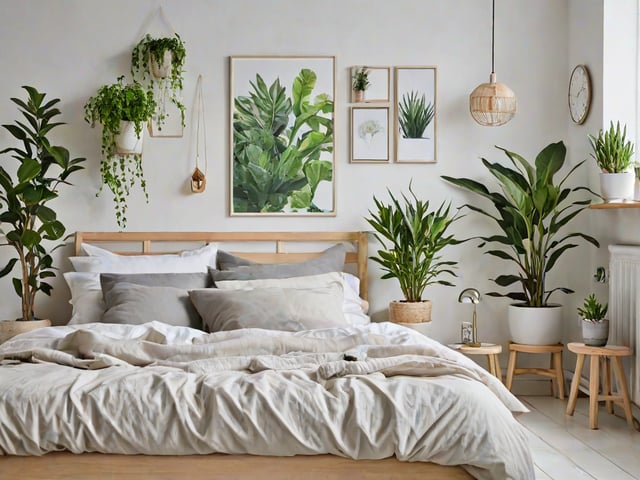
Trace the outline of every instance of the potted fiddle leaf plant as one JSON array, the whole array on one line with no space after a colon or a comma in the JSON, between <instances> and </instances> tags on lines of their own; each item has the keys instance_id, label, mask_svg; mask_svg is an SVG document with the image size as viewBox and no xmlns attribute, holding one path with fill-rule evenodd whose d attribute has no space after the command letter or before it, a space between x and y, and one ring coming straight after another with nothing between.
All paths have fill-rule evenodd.
<instances>
[{"instance_id":1,"label":"potted fiddle leaf plant","mask_svg":"<svg viewBox=\"0 0 640 480\"><path fill-rule=\"evenodd\" d=\"M486 295L497 297L506 297L516 302L509 306L509 325L511 340L516 343L545 345L559 343L562 339L562 305L549 303L550 297L554 292L573 293L571 289L564 287L548 288L547 277L564 253L578 246L574 241L581 239L599 248L599 243L595 238L580 232L564 233L564 228L592 201L588 198L575 198L577 193L583 191L596 196L589 188L581 186L573 187L567 185L569 178L585 161L580 162L560 178L555 178L565 164L566 148L562 141L547 145L537 156L533 164L518 154L499 147L506 155L513 166L507 166L482 159L482 163L497 180L499 188L493 191L488 183L466 178L441 177L445 180L488 200L493 208L489 210L475 204L465 204L467 208L488 218L497 225L499 233L476 237L482 240L481 248L488 244L498 247L484 252L514 266L514 272L502 274L491 280L500 287L518 286L515 290L506 293L491 292Z\"/></svg>"},{"instance_id":2,"label":"potted fiddle leaf plant","mask_svg":"<svg viewBox=\"0 0 640 480\"><path fill-rule=\"evenodd\" d=\"M102 186L107 185L114 195L116 219L119 226L124 229L126 225L127 195L138 180L147 200L148 198L142 165L143 128L153 116L156 106L152 92L144 89L139 83L125 83L122 75L116 83L100 87L95 96L91 97L84 106L86 121L93 127L98 123L102 124L101 174Z\"/></svg>"},{"instance_id":3,"label":"potted fiddle leaf plant","mask_svg":"<svg viewBox=\"0 0 640 480\"><path fill-rule=\"evenodd\" d=\"M30 86L23 86L27 94L26 100L11 98L27 122L16 121L14 125L2 125L22 145L18 147L9 147L0 151L0 155L11 153L11 158L17 161L17 166L0 165L0 232L6 241L3 245L13 247L16 255L0 271L0 277L8 276L19 264L19 275L12 279L14 290L21 299L21 316L17 321L0 321L0 343L19 333L51 324L49 319L37 319L35 312L36 295L39 291L50 296L53 286L46 280L56 275L51 252L63 244L47 249L47 243L62 239L66 229L58 218L56 212L47 204L58 197L58 188L62 185L69 185L69 175L83 168L84 158L71 158L68 150L64 147L52 144L49 137L54 128L64 124L53 119L62 112L56 107L59 99L45 100L45 94Z\"/></svg>"},{"instance_id":4,"label":"potted fiddle leaf plant","mask_svg":"<svg viewBox=\"0 0 640 480\"><path fill-rule=\"evenodd\" d=\"M152 92L156 83L160 92L168 92L169 99L180 112L182 126L185 127L185 106L181 99L182 95L184 76L184 66L186 58L186 46L177 32L174 36L168 37L153 38L148 34L133 48L131 59L131 75L142 84L146 84ZM163 101L159 101L153 118L157 122L159 130L166 121L167 111Z\"/></svg>"},{"instance_id":5,"label":"potted fiddle leaf plant","mask_svg":"<svg viewBox=\"0 0 640 480\"><path fill-rule=\"evenodd\" d=\"M614 125L612 121L607 131L600 130L598 136L589 135L589 140L593 151L591 155L595 160L600 170L600 184L602 196L606 202L620 202L634 199L635 174L633 169L634 165L633 159L634 147L633 143L626 138L626 126L621 130L620 121Z\"/></svg>"},{"instance_id":6,"label":"potted fiddle leaf plant","mask_svg":"<svg viewBox=\"0 0 640 480\"><path fill-rule=\"evenodd\" d=\"M458 262L444 260L441 253L444 248L461 243L453 234L446 234L449 227L461 217L457 214L451 214L450 205L443 202L434 210L430 209L429 201L424 201L418 198L409 185L410 196L402 195L401 199L396 198L389 190L390 203L386 204L374 197L376 211L369 211L370 217L365 219L375 230L374 235L381 247L371 259L382 267L383 272L382 279L396 278L398 281L405 300L393 301L389 304L389 320L398 323L421 323L431 321L432 301L423 298L424 291L429 285L438 284L448 286L455 286L441 277L445 275L456 276L453 270Z\"/></svg>"},{"instance_id":7,"label":"potted fiddle leaf plant","mask_svg":"<svg viewBox=\"0 0 640 480\"><path fill-rule=\"evenodd\" d=\"M609 327L609 320L605 318L608 310L608 303L603 304L596 298L595 294L591 294L585 298L583 306L577 308L578 312L582 319L581 323L582 329L583 342L587 345L600 347L606 345L608 339Z\"/></svg>"},{"instance_id":8,"label":"potted fiddle leaf plant","mask_svg":"<svg viewBox=\"0 0 640 480\"><path fill-rule=\"evenodd\" d=\"M359 103L364 102L365 98L365 91L369 88L370 84L369 75L369 70L365 66L361 67L356 67L352 75L352 82L353 100L355 103Z\"/></svg>"}]
</instances>

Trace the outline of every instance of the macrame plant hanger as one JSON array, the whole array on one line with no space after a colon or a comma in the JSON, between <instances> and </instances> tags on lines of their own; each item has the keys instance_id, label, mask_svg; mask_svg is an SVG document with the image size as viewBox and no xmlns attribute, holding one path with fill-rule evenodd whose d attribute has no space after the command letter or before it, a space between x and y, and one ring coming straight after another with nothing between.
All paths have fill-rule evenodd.
<instances>
[{"instance_id":1,"label":"macrame plant hanger","mask_svg":"<svg viewBox=\"0 0 640 480\"><path fill-rule=\"evenodd\" d=\"M204 111L204 104L202 90L202 75L199 75L197 80L196 91L196 107L197 111L196 132L196 166L191 176L190 182L191 186L191 191L194 193L202 193L206 187L206 174L208 166L206 143L206 127ZM204 173L200 168L200 132L201 126L202 124L204 159Z\"/></svg>"}]
</instances>

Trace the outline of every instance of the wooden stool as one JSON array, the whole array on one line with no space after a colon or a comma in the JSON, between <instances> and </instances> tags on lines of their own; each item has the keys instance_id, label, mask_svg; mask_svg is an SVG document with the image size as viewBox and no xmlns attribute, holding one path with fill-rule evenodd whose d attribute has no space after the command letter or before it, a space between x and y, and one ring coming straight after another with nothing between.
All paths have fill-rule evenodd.
<instances>
[{"instance_id":1,"label":"wooden stool","mask_svg":"<svg viewBox=\"0 0 640 480\"><path fill-rule=\"evenodd\" d=\"M507 389L511 390L514 376L524 374L533 374L545 376L551 378L553 395L564 400L564 379L562 365L562 360L563 344L547 345L533 345L510 343L509 347L510 353L507 374L506 385ZM550 368L546 369L542 368L516 368L517 362L517 356L518 352L535 354L546 353L551 353Z\"/></svg>"},{"instance_id":2,"label":"wooden stool","mask_svg":"<svg viewBox=\"0 0 640 480\"><path fill-rule=\"evenodd\" d=\"M482 343L480 347L473 347L463 344L458 344L450 345L450 347L455 349L466 355L487 355L488 360L489 372L502 381L502 373L499 362L498 354L502 352L502 346L500 345L488 343Z\"/></svg>"},{"instance_id":3,"label":"wooden stool","mask_svg":"<svg viewBox=\"0 0 640 480\"><path fill-rule=\"evenodd\" d=\"M589 391L589 421L591 429L598 429L598 401L605 400L608 413L613 414L613 404L618 403L624 410L627 422L633 428L633 420L627 384L622 364L622 357L632 355L631 348L624 346L609 345L602 347L587 346L583 343L568 343L568 349L577 354L576 368L572 382L568 404L566 411L567 415L573 415L576 404L579 384L586 354L590 356ZM618 386L618 395L611 395L611 360L613 360L613 370L615 374ZM600 358L603 362L602 377L603 389L603 394L599 395L600 371Z\"/></svg>"}]
</instances>

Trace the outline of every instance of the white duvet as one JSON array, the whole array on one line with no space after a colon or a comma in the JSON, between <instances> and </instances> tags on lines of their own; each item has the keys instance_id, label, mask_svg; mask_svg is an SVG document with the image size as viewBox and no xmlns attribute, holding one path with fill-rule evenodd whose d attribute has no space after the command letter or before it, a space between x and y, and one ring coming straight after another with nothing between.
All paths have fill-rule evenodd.
<instances>
[{"instance_id":1,"label":"white duvet","mask_svg":"<svg viewBox=\"0 0 640 480\"><path fill-rule=\"evenodd\" d=\"M38 455L57 450L127 454L205 454L213 452L262 455L333 454L364 460L394 456L403 461L427 461L450 465L461 465L476 478L519 479L535 478L525 434L512 414L528 410L496 379L466 357L410 329L389 323L293 333L253 329L207 334L200 331L154 322L138 326L93 324L46 328L22 335L0 345L0 454Z\"/></svg>"}]
</instances>

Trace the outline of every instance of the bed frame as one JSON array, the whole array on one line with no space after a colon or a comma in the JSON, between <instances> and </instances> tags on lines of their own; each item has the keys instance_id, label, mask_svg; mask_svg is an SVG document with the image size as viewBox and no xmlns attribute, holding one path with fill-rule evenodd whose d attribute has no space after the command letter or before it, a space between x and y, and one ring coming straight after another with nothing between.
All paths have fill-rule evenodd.
<instances>
[{"instance_id":1,"label":"bed frame","mask_svg":"<svg viewBox=\"0 0 640 480\"><path fill-rule=\"evenodd\" d=\"M276 457L213 454L209 455L175 456L112 455L93 453L76 455L65 452L57 452L38 457L0 457L0 478L63 480L141 479L237 480L291 480L300 478L330 480L385 480L399 478L403 480L452 480L473 478L461 467L445 466L422 462L400 462L395 457L379 460L353 460L331 455ZM247 245L247 250L228 249L234 254L251 260L268 263L296 262L315 257L330 244L345 242L352 245L345 263L354 267L360 280L361 296L367 299L367 234L362 232L112 232L76 232L75 254L81 254L81 243L93 243L126 255L165 253L176 250L175 244L201 244L214 242L224 249L224 243ZM302 251L295 244L309 247Z\"/></svg>"}]
</instances>

